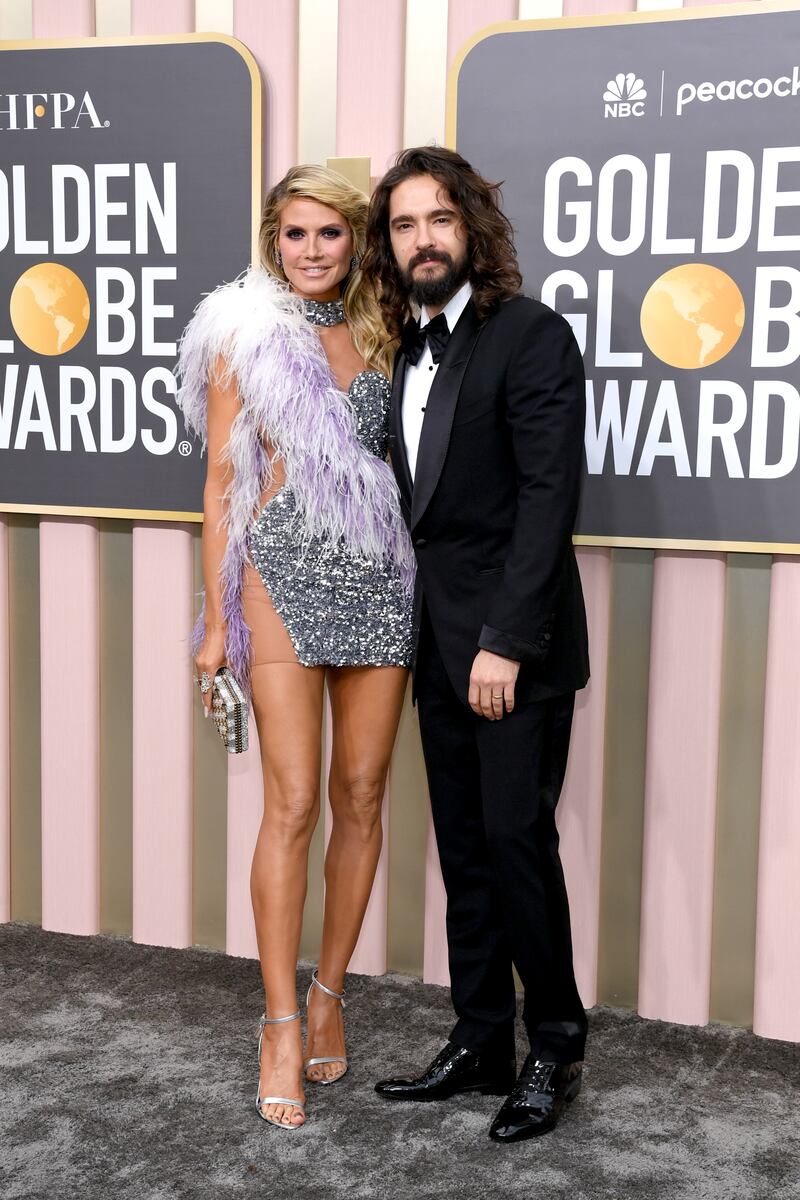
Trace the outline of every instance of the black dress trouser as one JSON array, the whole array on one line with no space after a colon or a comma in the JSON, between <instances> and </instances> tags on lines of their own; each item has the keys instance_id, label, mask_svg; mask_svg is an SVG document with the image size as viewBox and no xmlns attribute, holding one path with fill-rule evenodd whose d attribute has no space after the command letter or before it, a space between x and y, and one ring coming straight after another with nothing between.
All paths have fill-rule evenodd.
<instances>
[{"instance_id":1,"label":"black dress trouser","mask_svg":"<svg viewBox=\"0 0 800 1200\"><path fill-rule=\"evenodd\" d=\"M572 1062L583 1060L588 1022L574 980L568 902L559 855L555 811L565 773L574 704L574 693L521 705L497 722L478 716L458 698L448 676L425 613L415 675L419 719L436 835L447 899L447 929L452 998L457 1019L450 1041L476 1053L513 1054L516 999L511 963L516 967L525 991L523 1018L534 1055L547 1061Z\"/></svg>"}]
</instances>

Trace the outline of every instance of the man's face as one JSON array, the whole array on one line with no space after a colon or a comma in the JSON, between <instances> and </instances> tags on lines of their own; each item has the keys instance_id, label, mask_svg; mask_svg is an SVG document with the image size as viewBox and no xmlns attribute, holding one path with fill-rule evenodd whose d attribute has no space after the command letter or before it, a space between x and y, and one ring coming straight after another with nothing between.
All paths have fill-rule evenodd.
<instances>
[{"instance_id":1,"label":"man's face","mask_svg":"<svg viewBox=\"0 0 800 1200\"><path fill-rule=\"evenodd\" d=\"M459 210L440 183L427 174L409 178L396 186L390 195L389 222L391 244L402 279L412 299L428 308L441 308L468 277L467 233Z\"/></svg>"}]
</instances>

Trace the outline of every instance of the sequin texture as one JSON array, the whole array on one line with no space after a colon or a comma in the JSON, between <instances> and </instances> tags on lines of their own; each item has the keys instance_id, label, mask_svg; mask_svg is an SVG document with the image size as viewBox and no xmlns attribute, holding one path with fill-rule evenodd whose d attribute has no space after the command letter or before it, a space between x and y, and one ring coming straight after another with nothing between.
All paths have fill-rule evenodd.
<instances>
[{"instance_id":1,"label":"sequin texture","mask_svg":"<svg viewBox=\"0 0 800 1200\"><path fill-rule=\"evenodd\" d=\"M342 323L345 319L343 301L339 299L328 301L316 301L307 299L303 301L306 318L311 325L318 326L331 327Z\"/></svg>"},{"instance_id":2,"label":"sequin texture","mask_svg":"<svg viewBox=\"0 0 800 1200\"><path fill-rule=\"evenodd\" d=\"M396 567L390 562L376 563L349 550L343 541L307 536L290 485L284 485L259 513L250 533L250 551L253 562L289 635L302 665L410 665L412 645L410 601L402 587ZM376 371L363 371L354 378L347 396L356 417L358 439L371 454L384 459L387 453L390 388L385 376Z\"/></svg>"}]
</instances>

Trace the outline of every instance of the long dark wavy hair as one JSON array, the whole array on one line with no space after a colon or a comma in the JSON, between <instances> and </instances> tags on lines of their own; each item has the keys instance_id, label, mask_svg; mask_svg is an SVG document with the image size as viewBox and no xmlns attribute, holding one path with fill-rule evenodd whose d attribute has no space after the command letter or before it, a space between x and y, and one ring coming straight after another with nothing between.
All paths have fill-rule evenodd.
<instances>
[{"instance_id":1,"label":"long dark wavy hair","mask_svg":"<svg viewBox=\"0 0 800 1200\"><path fill-rule=\"evenodd\" d=\"M378 184L370 201L367 230L367 247L362 262L362 271L377 284L385 324L391 337L398 338L405 322L411 315L408 292L396 263L390 240L389 217L390 197L394 188L409 178L428 175L437 181L460 212L467 234L467 251L473 303L481 319L521 290L522 279L513 242L512 226L500 207L500 185L486 181L457 152L441 147L420 147L403 150Z\"/></svg>"}]
</instances>

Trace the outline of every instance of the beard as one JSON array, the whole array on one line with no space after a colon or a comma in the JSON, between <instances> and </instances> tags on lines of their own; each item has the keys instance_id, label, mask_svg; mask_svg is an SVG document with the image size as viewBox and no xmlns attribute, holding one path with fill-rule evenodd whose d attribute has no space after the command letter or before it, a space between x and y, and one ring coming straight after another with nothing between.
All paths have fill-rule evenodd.
<instances>
[{"instance_id":1,"label":"beard","mask_svg":"<svg viewBox=\"0 0 800 1200\"><path fill-rule=\"evenodd\" d=\"M460 260L454 260L447 252L437 251L429 251L415 256L409 261L408 268L400 273L403 284L412 300L420 306L440 306L449 300L469 277L469 262L466 254ZM413 274L414 268L424 261L442 262L447 267L443 273L428 277Z\"/></svg>"}]
</instances>

